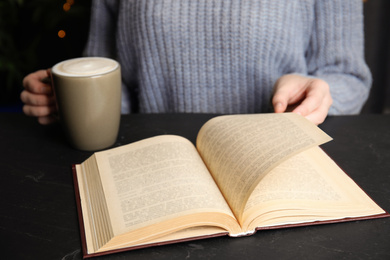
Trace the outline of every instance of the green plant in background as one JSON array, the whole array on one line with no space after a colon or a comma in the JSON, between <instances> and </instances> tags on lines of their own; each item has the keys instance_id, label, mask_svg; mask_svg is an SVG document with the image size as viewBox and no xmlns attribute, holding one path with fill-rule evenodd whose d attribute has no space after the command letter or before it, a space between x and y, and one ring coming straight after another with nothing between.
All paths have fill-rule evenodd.
<instances>
[{"instance_id":1,"label":"green plant in background","mask_svg":"<svg viewBox=\"0 0 390 260\"><path fill-rule=\"evenodd\" d=\"M70 0L0 0L0 106L11 104L19 100L19 94L22 88L22 80L25 75L38 69L44 69L49 67L60 60L81 55L88 29L90 0L80 0L78 1ZM59 38L58 33L61 29L66 32L66 38Z\"/></svg>"}]
</instances>

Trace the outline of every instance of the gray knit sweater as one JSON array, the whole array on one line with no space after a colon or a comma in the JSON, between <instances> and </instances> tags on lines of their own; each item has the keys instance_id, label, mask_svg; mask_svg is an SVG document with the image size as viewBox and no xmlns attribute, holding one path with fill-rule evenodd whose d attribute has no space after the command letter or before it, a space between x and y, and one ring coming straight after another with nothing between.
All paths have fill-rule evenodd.
<instances>
[{"instance_id":1,"label":"gray knit sweater","mask_svg":"<svg viewBox=\"0 0 390 260\"><path fill-rule=\"evenodd\" d=\"M122 112L160 113L165 112L252 113L270 111L273 85L280 76L290 73L296 73L320 78L329 83L334 102L328 114L345 114L358 113L367 98L371 82L371 75L364 61L362 0L98 0L93 0L93 5L89 38L86 48L86 55L111 57L119 61L122 67L123 93Z\"/></svg>"}]
</instances>

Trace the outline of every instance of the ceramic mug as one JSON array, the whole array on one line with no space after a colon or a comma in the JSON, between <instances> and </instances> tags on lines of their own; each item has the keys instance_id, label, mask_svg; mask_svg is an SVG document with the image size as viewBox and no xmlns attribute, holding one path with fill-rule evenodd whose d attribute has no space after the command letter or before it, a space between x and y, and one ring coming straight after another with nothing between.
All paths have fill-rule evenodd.
<instances>
[{"instance_id":1,"label":"ceramic mug","mask_svg":"<svg viewBox=\"0 0 390 260\"><path fill-rule=\"evenodd\" d=\"M86 57L84 58L77 58L64 61L57 64L51 69L51 76L55 97L56 97L60 121L72 146L79 150L92 151L100 150L112 146L116 141L120 125L121 107L121 69L119 63L112 59L97 57Z\"/></svg>"}]
</instances>

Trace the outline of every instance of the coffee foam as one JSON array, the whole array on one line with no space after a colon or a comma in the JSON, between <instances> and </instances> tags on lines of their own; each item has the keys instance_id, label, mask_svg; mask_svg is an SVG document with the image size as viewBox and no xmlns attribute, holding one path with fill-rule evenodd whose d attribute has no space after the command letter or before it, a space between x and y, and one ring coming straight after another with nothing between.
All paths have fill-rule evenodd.
<instances>
[{"instance_id":1,"label":"coffee foam","mask_svg":"<svg viewBox=\"0 0 390 260\"><path fill-rule=\"evenodd\" d=\"M52 72L56 74L65 76L74 77L96 76L110 72L114 70L118 67L118 63L112 59L97 57L85 57L81 58L77 58L64 61L57 64L52 68Z\"/></svg>"}]
</instances>

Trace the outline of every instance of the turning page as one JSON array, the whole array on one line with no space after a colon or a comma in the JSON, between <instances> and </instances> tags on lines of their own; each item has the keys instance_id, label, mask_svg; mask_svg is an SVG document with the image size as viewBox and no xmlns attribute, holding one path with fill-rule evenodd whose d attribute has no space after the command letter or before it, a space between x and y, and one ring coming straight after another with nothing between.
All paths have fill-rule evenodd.
<instances>
[{"instance_id":1,"label":"turning page","mask_svg":"<svg viewBox=\"0 0 390 260\"><path fill-rule=\"evenodd\" d=\"M284 114L270 114L236 115L221 116L212 119L203 126L198 134L197 145L198 150L238 220L242 225L242 214L246 203L250 195L262 178L277 165L299 152L331 140L332 139L316 126L303 117L293 113Z\"/></svg>"}]
</instances>

